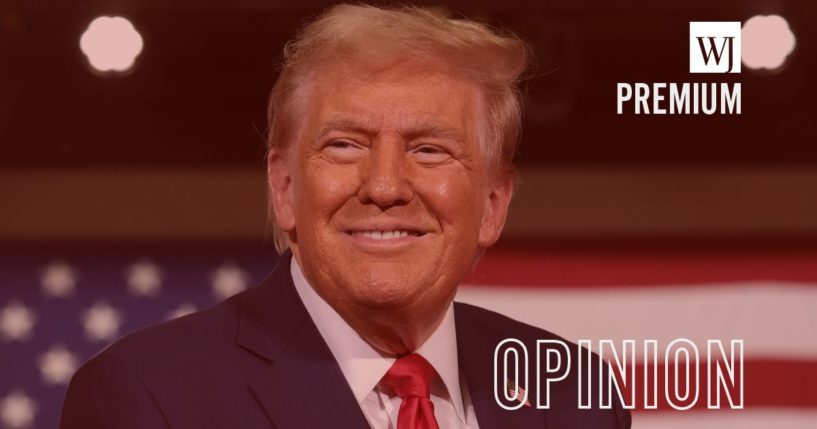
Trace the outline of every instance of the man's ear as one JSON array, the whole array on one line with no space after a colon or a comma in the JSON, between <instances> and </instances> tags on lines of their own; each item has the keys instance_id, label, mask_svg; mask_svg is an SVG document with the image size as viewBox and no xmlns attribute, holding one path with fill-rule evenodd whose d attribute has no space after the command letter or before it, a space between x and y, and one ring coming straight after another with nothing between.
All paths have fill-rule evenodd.
<instances>
[{"instance_id":1,"label":"man's ear","mask_svg":"<svg viewBox=\"0 0 817 429\"><path fill-rule=\"evenodd\" d=\"M512 174L507 174L500 178L494 180L492 183L485 201L485 209L480 228L479 239L479 245L484 248L490 247L499 239L507 217L510 203L512 197L514 180Z\"/></svg>"},{"instance_id":2,"label":"man's ear","mask_svg":"<svg viewBox=\"0 0 817 429\"><path fill-rule=\"evenodd\" d=\"M267 177L270 195L269 198L270 210L278 227L287 232L292 231L295 226L295 220L292 193L292 180L289 171L286 150L281 150L271 149L267 158Z\"/></svg>"}]
</instances>

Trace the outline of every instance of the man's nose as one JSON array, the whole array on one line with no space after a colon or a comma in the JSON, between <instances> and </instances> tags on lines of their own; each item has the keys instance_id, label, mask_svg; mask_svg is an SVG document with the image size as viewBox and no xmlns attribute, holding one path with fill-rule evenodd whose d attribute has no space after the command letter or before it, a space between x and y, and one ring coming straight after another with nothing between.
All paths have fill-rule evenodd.
<instances>
[{"instance_id":1,"label":"man's nose","mask_svg":"<svg viewBox=\"0 0 817 429\"><path fill-rule=\"evenodd\" d=\"M372 203L384 208L390 206L407 204L411 199L413 195L411 182L407 174L407 157L402 140L398 139L384 139L374 144L368 157L368 161L362 165L362 184L359 195L360 200L364 203Z\"/></svg>"}]
</instances>

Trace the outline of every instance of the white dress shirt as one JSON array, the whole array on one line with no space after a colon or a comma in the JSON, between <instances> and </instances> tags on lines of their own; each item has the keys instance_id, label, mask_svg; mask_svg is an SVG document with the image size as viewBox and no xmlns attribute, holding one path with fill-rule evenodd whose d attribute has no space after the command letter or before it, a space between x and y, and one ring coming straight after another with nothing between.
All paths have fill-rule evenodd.
<instances>
[{"instance_id":1,"label":"white dress shirt","mask_svg":"<svg viewBox=\"0 0 817 429\"><path fill-rule=\"evenodd\" d=\"M375 429L396 429L401 397L390 396L379 389L378 384L396 359L381 353L364 340L307 282L297 262L293 256L290 268L295 287L308 312L338 363L345 378L371 427ZM415 352L424 357L435 369L440 376L431 385L431 400L434 406L434 413L440 428L478 428L476 417L465 383L459 372L453 306L450 304L440 325L432 334Z\"/></svg>"}]
</instances>

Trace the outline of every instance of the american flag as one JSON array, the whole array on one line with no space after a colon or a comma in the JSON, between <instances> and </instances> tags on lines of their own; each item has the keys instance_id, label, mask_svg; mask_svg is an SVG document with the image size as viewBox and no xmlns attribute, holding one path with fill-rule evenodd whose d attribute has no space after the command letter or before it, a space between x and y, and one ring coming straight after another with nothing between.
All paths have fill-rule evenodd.
<instances>
[{"instance_id":1,"label":"american flag","mask_svg":"<svg viewBox=\"0 0 817 429\"><path fill-rule=\"evenodd\" d=\"M532 407L528 394L526 390L517 386L514 382L510 380L506 380L507 392L507 398L511 398L517 402L522 403L522 405L528 407Z\"/></svg>"},{"instance_id":2,"label":"american flag","mask_svg":"<svg viewBox=\"0 0 817 429\"><path fill-rule=\"evenodd\" d=\"M700 343L708 339L745 339L746 348L745 409L730 411L707 410L703 400L691 410L634 411L633 428L817 429L817 252L725 252L701 250L678 252L583 250L577 251L547 250L541 247L507 247L490 250L461 288L457 299L495 310L522 321L553 331L569 339L656 339L663 345L675 338L687 338ZM0 428L56 428L66 386L77 366L124 333L212 305L262 280L276 263L275 253L267 247L244 245L147 245L133 246L18 247L0 250Z\"/></svg>"},{"instance_id":3,"label":"american flag","mask_svg":"<svg viewBox=\"0 0 817 429\"><path fill-rule=\"evenodd\" d=\"M633 428L678 429L708 428L727 429L817 429L817 251L800 249L786 251L771 247L754 250L714 249L702 246L688 249L622 248L618 247L585 249L545 249L541 247L489 250L466 285L460 288L458 299L509 315L521 321L550 330L573 341L611 339L620 346L623 339L658 340L659 357L669 342L677 338L691 339L703 353L708 339L723 340L726 346L732 338L745 340L744 410L707 410L705 379L700 381L700 398L691 410L675 411L658 394L658 410L635 409L633 413ZM637 374L643 373L643 359L638 362ZM706 375L706 362L701 363L701 377Z\"/></svg>"},{"instance_id":4,"label":"american flag","mask_svg":"<svg viewBox=\"0 0 817 429\"><path fill-rule=\"evenodd\" d=\"M226 244L218 245L163 245L115 246L67 246L62 248L25 246L0 250L0 428L9 429L31 428L56 428L67 385L79 365L117 338L125 333L211 306L263 279L275 265L277 257L273 250L259 246Z\"/></svg>"}]
</instances>

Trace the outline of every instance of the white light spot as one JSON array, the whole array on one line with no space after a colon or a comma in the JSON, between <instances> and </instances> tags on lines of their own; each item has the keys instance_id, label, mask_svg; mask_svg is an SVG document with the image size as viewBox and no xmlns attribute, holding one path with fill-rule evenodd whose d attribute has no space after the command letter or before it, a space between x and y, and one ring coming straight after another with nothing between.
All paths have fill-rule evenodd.
<instances>
[{"instance_id":1,"label":"white light spot","mask_svg":"<svg viewBox=\"0 0 817 429\"><path fill-rule=\"evenodd\" d=\"M16 390L0 400L0 421L7 427L11 429L19 429L32 427L37 410L37 405L35 401L26 395L23 391Z\"/></svg>"},{"instance_id":2,"label":"white light spot","mask_svg":"<svg viewBox=\"0 0 817 429\"><path fill-rule=\"evenodd\" d=\"M212 274L212 286L214 294L216 298L222 300L230 297L247 289L247 285L249 277L245 271L232 264L224 264Z\"/></svg>"},{"instance_id":3,"label":"white light spot","mask_svg":"<svg viewBox=\"0 0 817 429\"><path fill-rule=\"evenodd\" d=\"M44 268L41 273L41 284L44 294L48 297L54 298L67 297L73 294L77 279L76 271L69 265L62 261L55 261Z\"/></svg>"},{"instance_id":4,"label":"white light spot","mask_svg":"<svg viewBox=\"0 0 817 429\"><path fill-rule=\"evenodd\" d=\"M37 319L36 313L32 310L18 302L12 300L0 313L0 338L6 341L25 340L29 339Z\"/></svg>"},{"instance_id":5,"label":"white light spot","mask_svg":"<svg viewBox=\"0 0 817 429\"><path fill-rule=\"evenodd\" d=\"M170 320L185 316L194 312L197 311L197 307L189 303L183 303L169 314L168 313L167 319Z\"/></svg>"},{"instance_id":6,"label":"white light spot","mask_svg":"<svg viewBox=\"0 0 817 429\"><path fill-rule=\"evenodd\" d=\"M135 296L143 296L152 297L157 296L161 289L162 274L158 266L148 261L142 261L132 264L128 269L126 274L129 292Z\"/></svg>"},{"instance_id":7,"label":"white light spot","mask_svg":"<svg viewBox=\"0 0 817 429\"><path fill-rule=\"evenodd\" d=\"M751 18L744 23L741 34L742 54L742 62L748 67L754 69L776 69L782 66L787 57L793 52L796 44L796 39L787 22L782 16L774 15L762 16L758 15Z\"/></svg>"},{"instance_id":8,"label":"white light spot","mask_svg":"<svg viewBox=\"0 0 817 429\"><path fill-rule=\"evenodd\" d=\"M124 318L120 312L104 301L99 301L82 315L82 321L85 329L86 337L92 341L109 341L115 338L119 334L119 330Z\"/></svg>"},{"instance_id":9,"label":"white light spot","mask_svg":"<svg viewBox=\"0 0 817 429\"><path fill-rule=\"evenodd\" d=\"M59 345L51 348L39 358L39 365L41 376L44 383L52 385L67 385L79 366L79 359L72 353L63 346Z\"/></svg>"},{"instance_id":10,"label":"white light spot","mask_svg":"<svg viewBox=\"0 0 817 429\"><path fill-rule=\"evenodd\" d=\"M102 16L93 20L82 35L80 41L80 48L87 58L91 66L98 71L105 72L113 71L118 72L124 72L131 68L143 47L143 39L130 21L122 17L114 17Z\"/></svg>"}]
</instances>

